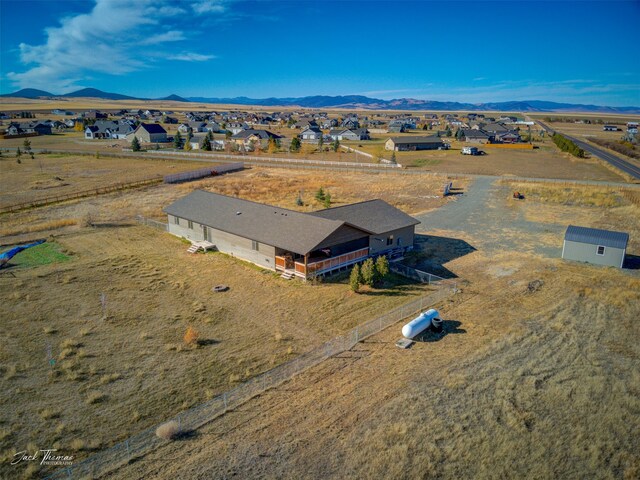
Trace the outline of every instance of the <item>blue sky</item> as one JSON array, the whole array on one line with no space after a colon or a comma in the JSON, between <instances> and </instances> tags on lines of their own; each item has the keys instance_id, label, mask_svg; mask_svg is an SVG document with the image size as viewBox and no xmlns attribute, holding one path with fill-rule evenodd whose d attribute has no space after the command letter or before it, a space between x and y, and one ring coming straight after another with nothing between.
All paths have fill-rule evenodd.
<instances>
[{"instance_id":1,"label":"blue sky","mask_svg":"<svg viewBox=\"0 0 640 480\"><path fill-rule=\"evenodd\" d=\"M0 92L5 93L30 86L61 94L87 86L135 96L158 97L174 93L184 96L230 97L277 97L360 94L383 99L407 97L423 99L477 102L533 99L618 106L640 106L639 1L566 1L544 2L520 1L473 2L453 1L297 1L293 2L202 0L108 0L60 1L0 0Z\"/></svg>"}]
</instances>

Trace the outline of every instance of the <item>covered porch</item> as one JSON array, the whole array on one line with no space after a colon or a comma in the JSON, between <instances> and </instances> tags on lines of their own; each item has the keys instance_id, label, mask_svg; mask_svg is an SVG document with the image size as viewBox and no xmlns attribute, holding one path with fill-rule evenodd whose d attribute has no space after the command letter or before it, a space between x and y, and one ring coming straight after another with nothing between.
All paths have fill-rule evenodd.
<instances>
[{"instance_id":1,"label":"covered porch","mask_svg":"<svg viewBox=\"0 0 640 480\"><path fill-rule=\"evenodd\" d=\"M332 256L328 256L312 255L317 252L304 255L295 255L288 253L275 256L276 271L292 274L300 278L307 279L328 273L347 267L364 260L369 256L369 248L365 247Z\"/></svg>"}]
</instances>

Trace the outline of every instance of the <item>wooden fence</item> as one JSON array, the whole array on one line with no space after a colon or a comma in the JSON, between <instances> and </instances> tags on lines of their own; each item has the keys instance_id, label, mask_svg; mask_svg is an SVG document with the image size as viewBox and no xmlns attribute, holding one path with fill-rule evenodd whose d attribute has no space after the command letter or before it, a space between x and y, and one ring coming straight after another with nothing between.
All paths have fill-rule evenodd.
<instances>
[{"instance_id":1,"label":"wooden fence","mask_svg":"<svg viewBox=\"0 0 640 480\"><path fill-rule=\"evenodd\" d=\"M164 179L160 176L126 183L120 183L77 192L73 192L68 194L52 196L26 202L0 207L0 214L14 212L77 199L125 190L135 188L139 188L161 183Z\"/></svg>"},{"instance_id":2,"label":"wooden fence","mask_svg":"<svg viewBox=\"0 0 640 480\"><path fill-rule=\"evenodd\" d=\"M494 144L488 143L481 146L489 148L516 149L533 149L535 148L533 144L524 143L520 143L508 144L509 143L501 144Z\"/></svg>"}]
</instances>

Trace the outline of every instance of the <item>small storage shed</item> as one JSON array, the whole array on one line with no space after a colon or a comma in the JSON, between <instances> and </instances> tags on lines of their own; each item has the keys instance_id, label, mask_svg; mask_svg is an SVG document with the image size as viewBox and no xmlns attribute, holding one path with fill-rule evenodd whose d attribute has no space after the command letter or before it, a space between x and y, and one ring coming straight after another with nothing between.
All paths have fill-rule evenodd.
<instances>
[{"instance_id":1,"label":"small storage shed","mask_svg":"<svg viewBox=\"0 0 640 480\"><path fill-rule=\"evenodd\" d=\"M629 237L628 233L575 226L569 225L566 231L564 239L562 255L563 259L585 262L594 264L611 266L622 268L624 261Z\"/></svg>"}]
</instances>

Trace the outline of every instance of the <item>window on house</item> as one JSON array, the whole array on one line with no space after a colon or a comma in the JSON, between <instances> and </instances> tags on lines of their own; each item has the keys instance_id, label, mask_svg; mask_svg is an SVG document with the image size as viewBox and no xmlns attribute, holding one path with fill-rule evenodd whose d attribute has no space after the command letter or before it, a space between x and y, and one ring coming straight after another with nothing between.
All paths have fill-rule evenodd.
<instances>
[{"instance_id":1,"label":"window on house","mask_svg":"<svg viewBox=\"0 0 640 480\"><path fill-rule=\"evenodd\" d=\"M174 217L174 222L177 226L178 225L180 224L179 219L180 221L179 217L175 216L177 217Z\"/></svg>"},{"instance_id":2,"label":"window on house","mask_svg":"<svg viewBox=\"0 0 640 480\"><path fill-rule=\"evenodd\" d=\"M605 246L597 246L597 255L604 255L605 253Z\"/></svg>"},{"instance_id":3,"label":"window on house","mask_svg":"<svg viewBox=\"0 0 640 480\"><path fill-rule=\"evenodd\" d=\"M258 249L259 251L259 243L256 241L252 241L252 249L257 251Z\"/></svg>"},{"instance_id":4,"label":"window on house","mask_svg":"<svg viewBox=\"0 0 640 480\"><path fill-rule=\"evenodd\" d=\"M193 229L193 222L190 220L188 220L188 227L189 229Z\"/></svg>"},{"instance_id":5,"label":"window on house","mask_svg":"<svg viewBox=\"0 0 640 480\"><path fill-rule=\"evenodd\" d=\"M386 245L387 244L389 246L393 245L394 238L393 235L390 235L387 239Z\"/></svg>"}]
</instances>

